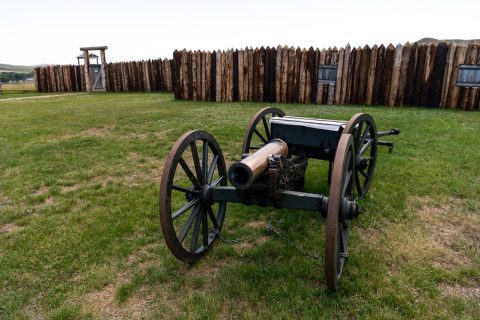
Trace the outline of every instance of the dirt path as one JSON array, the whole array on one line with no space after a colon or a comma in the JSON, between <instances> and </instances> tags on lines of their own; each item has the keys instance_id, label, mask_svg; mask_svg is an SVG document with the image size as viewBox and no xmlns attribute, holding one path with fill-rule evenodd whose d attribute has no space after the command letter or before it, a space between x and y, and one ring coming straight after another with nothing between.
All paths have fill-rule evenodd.
<instances>
[{"instance_id":1,"label":"dirt path","mask_svg":"<svg viewBox=\"0 0 480 320\"><path fill-rule=\"evenodd\" d=\"M55 97L70 96L87 94L84 92L80 92L82 93L70 93L64 94L46 95L34 96L24 97L8 98L4 99L0 99L0 102L9 101L19 100L34 99L48 98Z\"/></svg>"}]
</instances>

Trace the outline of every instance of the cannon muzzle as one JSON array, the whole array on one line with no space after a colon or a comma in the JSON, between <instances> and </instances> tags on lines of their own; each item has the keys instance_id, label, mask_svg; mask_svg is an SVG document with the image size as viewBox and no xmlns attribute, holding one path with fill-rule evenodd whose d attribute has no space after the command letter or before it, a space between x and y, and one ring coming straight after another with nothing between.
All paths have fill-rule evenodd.
<instances>
[{"instance_id":1,"label":"cannon muzzle","mask_svg":"<svg viewBox=\"0 0 480 320\"><path fill-rule=\"evenodd\" d=\"M250 188L254 181L258 179L268 168L268 158L272 155L279 155L288 156L288 147L286 143L279 139L274 139L258 150L254 153L243 159L241 162L237 162L230 166L228 173L229 182L236 188L242 190Z\"/></svg>"}]
</instances>

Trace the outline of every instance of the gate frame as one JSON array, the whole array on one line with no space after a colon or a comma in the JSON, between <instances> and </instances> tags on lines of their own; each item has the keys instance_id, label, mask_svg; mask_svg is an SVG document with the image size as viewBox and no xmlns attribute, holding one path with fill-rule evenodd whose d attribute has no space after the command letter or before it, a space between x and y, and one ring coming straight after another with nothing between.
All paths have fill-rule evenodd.
<instances>
[{"instance_id":1,"label":"gate frame","mask_svg":"<svg viewBox=\"0 0 480 320\"><path fill-rule=\"evenodd\" d=\"M105 51L109 48L106 46L99 46L97 47L82 47L79 49L83 52L84 58L84 67L85 79L86 89L89 93L93 91L92 84L90 76L90 68L89 51L100 51L101 69L102 83L103 91L107 91L105 74L106 72L106 64Z\"/></svg>"}]
</instances>

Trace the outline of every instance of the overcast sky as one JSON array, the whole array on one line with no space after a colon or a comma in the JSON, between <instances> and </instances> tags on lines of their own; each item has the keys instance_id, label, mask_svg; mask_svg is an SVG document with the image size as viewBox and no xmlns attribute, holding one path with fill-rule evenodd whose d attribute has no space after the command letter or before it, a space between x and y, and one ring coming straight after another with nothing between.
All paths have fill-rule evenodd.
<instances>
[{"instance_id":1,"label":"overcast sky","mask_svg":"<svg viewBox=\"0 0 480 320\"><path fill-rule=\"evenodd\" d=\"M190 1L116 0L0 0L0 63L15 64L54 64L75 63L81 46L91 46L108 45L107 61L115 61L170 57L174 49L221 49L245 47L288 45L288 46L313 47L343 46L349 43L356 46L365 45L412 42L424 37L469 39L480 38L479 14L480 0L400 0L394 1L364 0L317 1L299 0L292 1L274 0L263 1L243 0L239 1L217 0Z\"/></svg>"}]
</instances>

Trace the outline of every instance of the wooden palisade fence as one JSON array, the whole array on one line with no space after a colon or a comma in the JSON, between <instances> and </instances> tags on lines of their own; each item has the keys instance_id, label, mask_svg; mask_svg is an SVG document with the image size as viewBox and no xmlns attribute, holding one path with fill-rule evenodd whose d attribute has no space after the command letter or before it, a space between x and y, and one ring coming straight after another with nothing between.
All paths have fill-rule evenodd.
<instances>
[{"instance_id":1,"label":"wooden palisade fence","mask_svg":"<svg viewBox=\"0 0 480 320\"><path fill-rule=\"evenodd\" d=\"M328 50L291 48L286 47L232 50L208 52L196 51L175 51L173 59L175 77L173 86L176 99L212 101L248 101L290 103L347 104L401 106L406 105L477 110L480 103L479 88L461 88L455 85L459 66L463 64L480 64L479 45L473 42L466 46L441 42L437 44L424 45L412 44L365 47L352 48L348 45L344 48L329 48ZM336 79L329 83L317 83L319 65L337 65Z\"/></svg>"},{"instance_id":2,"label":"wooden palisade fence","mask_svg":"<svg viewBox=\"0 0 480 320\"><path fill-rule=\"evenodd\" d=\"M108 63L106 69L106 91L112 92L146 91L144 92L157 91L172 91L172 79L173 61L168 59L157 59L159 60L136 61L130 62ZM85 76L83 66L73 65L55 65L35 68L34 73L37 91L42 92L69 92L86 91Z\"/></svg>"}]
</instances>

